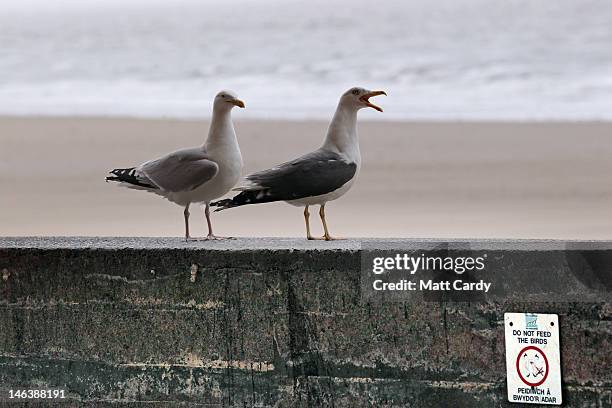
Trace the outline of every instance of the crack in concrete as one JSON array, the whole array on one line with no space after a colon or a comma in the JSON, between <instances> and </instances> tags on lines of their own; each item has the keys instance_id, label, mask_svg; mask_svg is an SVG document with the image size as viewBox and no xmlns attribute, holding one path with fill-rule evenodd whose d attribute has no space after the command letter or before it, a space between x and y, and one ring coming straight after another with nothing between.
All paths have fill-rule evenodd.
<instances>
[{"instance_id":1,"label":"crack in concrete","mask_svg":"<svg viewBox=\"0 0 612 408\"><path fill-rule=\"evenodd\" d=\"M126 277L118 275L103 274L99 273L93 274L86 274L84 279L98 279L112 281L118 281L130 284L149 284L149 283L181 276L181 274L175 274L163 276L155 277L151 279L147 279L145 280L141 279L131 280Z\"/></svg>"}]
</instances>

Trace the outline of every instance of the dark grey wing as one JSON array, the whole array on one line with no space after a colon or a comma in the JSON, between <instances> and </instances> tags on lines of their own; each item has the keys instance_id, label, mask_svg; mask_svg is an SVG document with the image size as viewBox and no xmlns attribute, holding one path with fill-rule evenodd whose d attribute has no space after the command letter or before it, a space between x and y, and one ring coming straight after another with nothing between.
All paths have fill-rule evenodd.
<instances>
[{"instance_id":1,"label":"dark grey wing","mask_svg":"<svg viewBox=\"0 0 612 408\"><path fill-rule=\"evenodd\" d=\"M210 160L203 148L193 148L176 151L158 159L147 162L138 167L136 171L142 174L160 188L166 191L173 192L190 191L200 186L213 178L218 172L218 166L214 161Z\"/></svg>"},{"instance_id":2,"label":"dark grey wing","mask_svg":"<svg viewBox=\"0 0 612 408\"><path fill-rule=\"evenodd\" d=\"M282 164L271 169L248 175L246 179L276 199L285 201L325 194L336 190L352 179L356 171L356 164L347 162L337 153L321 149L289 162Z\"/></svg>"},{"instance_id":3,"label":"dark grey wing","mask_svg":"<svg viewBox=\"0 0 612 408\"><path fill-rule=\"evenodd\" d=\"M340 188L354 177L357 167L356 163L350 163L337 153L326 150L320 149L292 161L282 164L271 169L255 173L245 177L250 184L246 187L241 188L242 192L230 200L218 201L217 206L228 208L242 205L278 201L288 201L330 193Z\"/></svg>"}]
</instances>

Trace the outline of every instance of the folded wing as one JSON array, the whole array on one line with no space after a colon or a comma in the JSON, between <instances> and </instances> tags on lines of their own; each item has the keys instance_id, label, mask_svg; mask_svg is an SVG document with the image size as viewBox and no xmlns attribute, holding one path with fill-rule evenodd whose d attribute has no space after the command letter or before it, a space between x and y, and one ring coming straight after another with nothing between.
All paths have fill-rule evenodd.
<instances>
[{"instance_id":1,"label":"folded wing","mask_svg":"<svg viewBox=\"0 0 612 408\"><path fill-rule=\"evenodd\" d=\"M355 163L348 162L337 153L321 149L270 169L252 174L246 177L247 182L244 187L239 188L242 192L230 200L223 200L212 204L224 209L242 205L278 201L289 201L326 194L337 190L354 177L357 167Z\"/></svg>"},{"instance_id":2,"label":"folded wing","mask_svg":"<svg viewBox=\"0 0 612 408\"><path fill-rule=\"evenodd\" d=\"M158 159L152 160L141 165L136 170L161 189L170 192L179 192L192 190L200 186L213 178L218 173L219 167L214 161L210 160L202 148L195 148L191 149L185 149L174 152Z\"/></svg>"}]
</instances>

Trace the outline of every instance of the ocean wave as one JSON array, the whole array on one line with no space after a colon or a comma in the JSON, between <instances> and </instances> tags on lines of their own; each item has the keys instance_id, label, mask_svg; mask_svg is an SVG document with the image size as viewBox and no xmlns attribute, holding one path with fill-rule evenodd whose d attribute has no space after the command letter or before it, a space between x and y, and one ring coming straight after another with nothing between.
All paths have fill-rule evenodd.
<instances>
[{"instance_id":1,"label":"ocean wave","mask_svg":"<svg viewBox=\"0 0 612 408\"><path fill-rule=\"evenodd\" d=\"M0 115L85 115L90 116L209 117L211 97L221 88L232 88L250 103L241 116L255 118L327 119L342 91L355 85L387 90L390 96L381 101L386 113L366 112L366 118L387 120L548 120L612 120L612 54L608 51L612 40L612 3L598 0L541 2L518 0L492 3L484 0L403 1L391 0L383 4L362 0L337 0L332 7L320 0L308 2L268 0L225 3L185 0L172 3L128 0L81 7L78 2L63 0L63 7L45 8L35 0L28 0L23 7L15 5L0 14L0 40L3 44L0 61Z\"/></svg>"}]
</instances>

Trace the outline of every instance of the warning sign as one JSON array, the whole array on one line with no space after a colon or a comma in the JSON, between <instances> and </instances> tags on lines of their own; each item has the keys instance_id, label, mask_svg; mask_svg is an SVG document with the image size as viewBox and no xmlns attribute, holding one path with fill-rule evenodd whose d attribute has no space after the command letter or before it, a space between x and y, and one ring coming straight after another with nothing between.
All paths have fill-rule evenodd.
<instances>
[{"instance_id":1,"label":"warning sign","mask_svg":"<svg viewBox=\"0 0 612 408\"><path fill-rule=\"evenodd\" d=\"M562 404L558 317L559 316L552 314L514 313L505 313L505 335L508 400L511 402L527 404L545 404L558 405Z\"/></svg>"},{"instance_id":2,"label":"warning sign","mask_svg":"<svg viewBox=\"0 0 612 408\"><path fill-rule=\"evenodd\" d=\"M524 348L518 353L516 361L516 369L519 376L526 386L536 387L544 383L548 375L549 368L547 358L544 352L536 346L529 346Z\"/></svg>"}]
</instances>

